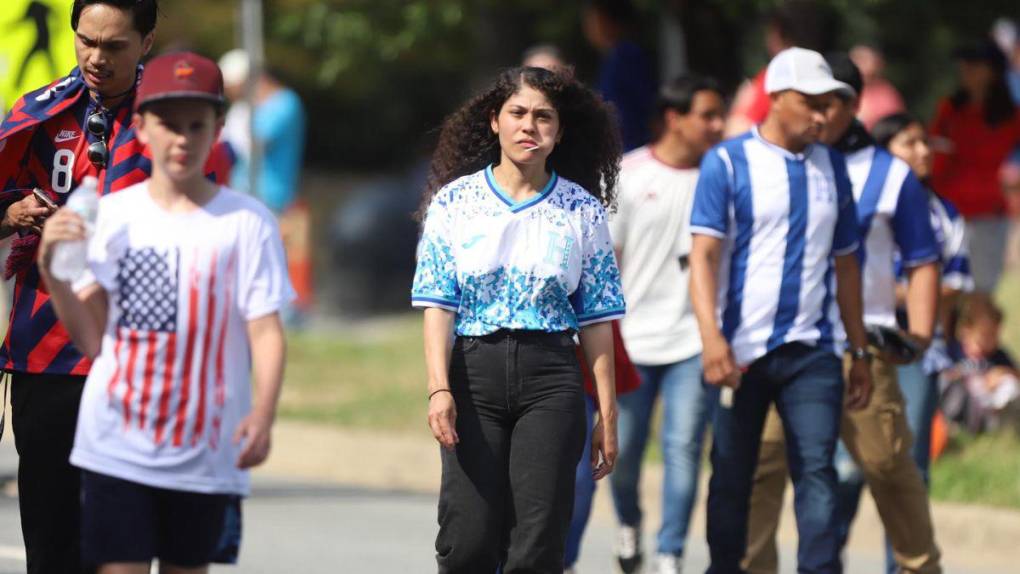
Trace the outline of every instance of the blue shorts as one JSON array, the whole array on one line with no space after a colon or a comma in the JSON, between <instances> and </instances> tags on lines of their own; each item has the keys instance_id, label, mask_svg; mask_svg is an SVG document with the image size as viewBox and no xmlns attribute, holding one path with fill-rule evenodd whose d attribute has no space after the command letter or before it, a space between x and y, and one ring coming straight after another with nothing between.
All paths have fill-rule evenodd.
<instances>
[{"instance_id":1,"label":"blue shorts","mask_svg":"<svg viewBox=\"0 0 1020 574\"><path fill-rule=\"evenodd\" d=\"M240 539L240 496L228 494L206 494L153 487L89 471L83 469L81 481L81 506L82 560L85 565L96 566L109 563L148 563L157 558L162 562L182 567L195 568L214 562L235 563Z\"/></svg>"}]
</instances>

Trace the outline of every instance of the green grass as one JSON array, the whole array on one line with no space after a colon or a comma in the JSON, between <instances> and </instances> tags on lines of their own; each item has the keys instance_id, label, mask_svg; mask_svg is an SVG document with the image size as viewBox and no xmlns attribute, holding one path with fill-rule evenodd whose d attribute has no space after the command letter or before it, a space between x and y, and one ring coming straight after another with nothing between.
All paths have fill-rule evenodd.
<instances>
[{"instance_id":1,"label":"green grass","mask_svg":"<svg viewBox=\"0 0 1020 574\"><path fill-rule=\"evenodd\" d=\"M284 417L353 427L402 430L421 427L425 424L426 408L421 316L414 314L371 327L357 326L348 331L327 334L319 333L290 334L288 344L288 364L280 406L280 414Z\"/></svg>"},{"instance_id":2,"label":"green grass","mask_svg":"<svg viewBox=\"0 0 1020 574\"><path fill-rule=\"evenodd\" d=\"M350 330L333 333L299 333L290 336L287 374L280 408L281 416L348 427L398 431L419 430L424 426L426 412L424 363L422 351L421 315L410 314L378 325L354 327ZM932 467L932 499L1020 508L1020 437L1005 433L977 437L955 436L948 450ZM1020 272L1004 277L996 297L1007 313L1003 341L1015 356L1020 357ZM661 451L656 437L650 441L646 461L661 462Z\"/></svg>"},{"instance_id":3,"label":"green grass","mask_svg":"<svg viewBox=\"0 0 1020 574\"><path fill-rule=\"evenodd\" d=\"M988 434L975 437L959 434L953 438L946 452L932 465L931 484L931 497L938 500L1006 507L1020 508L1020 437L1010 430L994 434Z\"/></svg>"}]
</instances>

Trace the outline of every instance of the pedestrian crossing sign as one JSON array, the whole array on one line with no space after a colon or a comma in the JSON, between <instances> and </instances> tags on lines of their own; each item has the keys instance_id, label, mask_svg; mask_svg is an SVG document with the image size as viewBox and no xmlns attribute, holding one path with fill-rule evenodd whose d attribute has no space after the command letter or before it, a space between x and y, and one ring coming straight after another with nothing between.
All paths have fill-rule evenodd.
<instances>
[{"instance_id":1,"label":"pedestrian crossing sign","mask_svg":"<svg viewBox=\"0 0 1020 574\"><path fill-rule=\"evenodd\" d=\"M74 36L70 26L71 0L3 0L0 4L0 27L4 32L4 38L0 45L0 109L5 114L20 96L29 91L41 87L66 74L76 65L74 50Z\"/></svg>"}]
</instances>

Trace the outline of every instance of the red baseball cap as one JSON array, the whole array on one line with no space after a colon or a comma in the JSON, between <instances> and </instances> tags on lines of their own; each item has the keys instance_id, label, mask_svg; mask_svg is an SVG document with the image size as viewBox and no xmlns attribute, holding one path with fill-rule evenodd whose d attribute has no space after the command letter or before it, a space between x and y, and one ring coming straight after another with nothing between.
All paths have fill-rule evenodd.
<instances>
[{"instance_id":1,"label":"red baseball cap","mask_svg":"<svg viewBox=\"0 0 1020 574\"><path fill-rule=\"evenodd\" d=\"M176 52L156 57L145 65L140 84L137 91L134 107L136 111L146 104L169 99L198 99L208 101L218 106L225 105L222 74L216 63L209 59L191 52Z\"/></svg>"}]
</instances>

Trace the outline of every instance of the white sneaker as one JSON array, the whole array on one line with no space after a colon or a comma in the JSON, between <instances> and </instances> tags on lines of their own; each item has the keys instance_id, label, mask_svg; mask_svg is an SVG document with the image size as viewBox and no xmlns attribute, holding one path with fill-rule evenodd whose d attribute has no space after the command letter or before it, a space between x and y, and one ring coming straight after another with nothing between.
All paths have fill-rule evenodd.
<instances>
[{"instance_id":1,"label":"white sneaker","mask_svg":"<svg viewBox=\"0 0 1020 574\"><path fill-rule=\"evenodd\" d=\"M669 554L662 554L660 553L655 556L654 574L682 574L682 557Z\"/></svg>"},{"instance_id":2,"label":"white sneaker","mask_svg":"<svg viewBox=\"0 0 1020 574\"><path fill-rule=\"evenodd\" d=\"M624 574L634 574L640 571L642 560L640 537L640 532L639 528L623 525L618 529L616 542L614 551L620 571Z\"/></svg>"}]
</instances>

